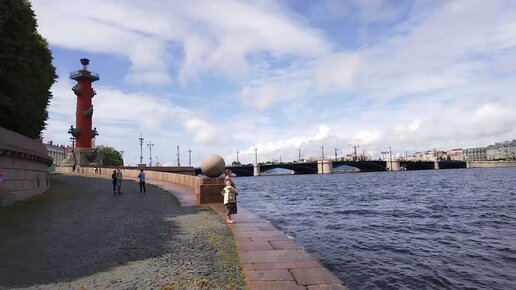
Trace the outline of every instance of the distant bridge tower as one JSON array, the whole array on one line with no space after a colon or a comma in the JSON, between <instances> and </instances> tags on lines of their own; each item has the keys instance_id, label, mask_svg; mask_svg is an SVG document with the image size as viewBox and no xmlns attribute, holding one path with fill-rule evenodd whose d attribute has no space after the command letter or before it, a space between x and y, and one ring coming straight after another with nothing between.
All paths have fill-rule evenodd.
<instances>
[{"instance_id":1,"label":"distant bridge tower","mask_svg":"<svg viewBox=\"0 0 516 290\"><path fill-rule=\"evenodd\" d=\"M89 60L85 58L80 60L83 68L80 70L70 73L70 78L78 82L71 88L77 97L76 108L76 127L71 126L68 133L75 137L76 141L75 160L75 164L81 165L87 165L91 163L99 163L99 158L96 151L92 150L92 139L98 135L96 128L92 128L92 122L93 110L92 99L96 94L95 90L92 87L92 82L99 80L98 74L88 71Z\"/></svg>"},{"instance_id":2,"label":"distant bridge tower","mask_svg":"<svg viewBox=\"0 0 516 290\"><path fill-rule=\"evenodd\" d=\"M326 158L322 158L322 159L317 161L317 168L318 174L328 174L333 173L333 164L332 160Z\"/></svg>"}]
</instances>

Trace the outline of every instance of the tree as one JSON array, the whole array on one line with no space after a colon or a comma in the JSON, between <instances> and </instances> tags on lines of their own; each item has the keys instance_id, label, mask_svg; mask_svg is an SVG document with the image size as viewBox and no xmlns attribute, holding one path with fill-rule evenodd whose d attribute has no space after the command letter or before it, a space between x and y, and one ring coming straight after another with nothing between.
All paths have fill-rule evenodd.
<instances>
[{"instance_id":1,"label":"tree","mask_svg":"<svg viewBox=\"0 0 516 290\"><path fill-rule=\"evenodd\" d=\"M123 166L123 161L122 156L119 151L118 151L112 147L106 146L97 146L97 151L100 155L100 157L102 161L102 165L105 166Z\"/></svg>"},{"instance_id":2,"label":"tree","mask_svg":"<svg viewBox=\"0 0 516 290\"><path fill-rule=\"evenodd\" d=\"M48 48L48 43L36 30L37 24L31 5L28 0L1 0L0 6L0 126L34 139L39 138L48 118L47 107L52 96L50 88L56 79L55 68L52 64L52 55Z\"/></svg>"}]
</instances>

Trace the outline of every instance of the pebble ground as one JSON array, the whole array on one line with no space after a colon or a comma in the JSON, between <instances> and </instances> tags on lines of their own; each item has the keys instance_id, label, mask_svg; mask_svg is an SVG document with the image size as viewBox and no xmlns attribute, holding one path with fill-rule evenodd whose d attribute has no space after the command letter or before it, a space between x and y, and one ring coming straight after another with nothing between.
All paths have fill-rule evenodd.
<instances>
[{"instance_id":1,"label":"pebble ground","mask_svg":"<svg viewBox=\"0 0 516 290\"><path fill-rule=\"evenodd\" d=\"M139 194L137 182L123 181L123 195L113 195L111 180L74 176L55 175L51 177L51 189L43 194L6 208L0 208L0 289L236 289L244 289L245 285L233 238L229 230L216 213L206 207L182 207L171 193L153 186L148 186L146 195Z\"/></svg>"}]
</instances>

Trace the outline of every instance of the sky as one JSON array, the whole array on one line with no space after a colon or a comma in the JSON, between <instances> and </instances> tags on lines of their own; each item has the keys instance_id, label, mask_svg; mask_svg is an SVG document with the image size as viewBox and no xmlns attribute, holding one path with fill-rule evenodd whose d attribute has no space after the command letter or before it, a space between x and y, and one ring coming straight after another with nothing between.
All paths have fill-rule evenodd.
<instances>
[{"instance_id":1,"label":"sky","mask_svg":"<svg viewBox=\"0 0 516 290\"><path fill-rule=\"evenodd\" d=\"M241 163L254 163L256 150L258 162L289 161L306 158L342 156L353 152L355 145L358 152L378 159L390 146L394 156L435 149L442 150L482 146L516 138L516 1L507 0L421 1L347 0L307 1L155 0L151 1L115 0L67 1L63 0L32 0L32 4L38 23L38 32L48 40L59 79L53 86L47 127L43 134L45 141L69 145L68 127L75 124L76 98L71 89L74 83L68 74L81 68L79 58L90 58L89 70L100 74L100 80L92 84L95 88L93 125L100 132L95 144L110 146L123 151L125 164L136 165L140 158L139 135L144 137L143 161L148 163L151 143L153 162L171 166L177 165L177 145L182 166L189 165L189 148L192 166L198 166L208 154L219 154L229 164L238 158Z\"/></svg>"}]
</instances>

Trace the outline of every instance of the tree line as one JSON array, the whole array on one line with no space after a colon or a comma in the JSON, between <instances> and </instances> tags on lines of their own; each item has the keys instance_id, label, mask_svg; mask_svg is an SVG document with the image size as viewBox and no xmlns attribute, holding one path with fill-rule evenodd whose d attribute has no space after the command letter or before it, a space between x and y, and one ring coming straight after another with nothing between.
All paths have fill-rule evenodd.
<instances>
[{"instance_id":1,"label":"tree line","mask_svg":"<svg viewBox=\"0 0 516 290\"><path fill-rule=\"evenodd\" d=\"M0 0L0 126L34 139L40 138L42 130L46 127L48 116L47 108L52 97L50 90L51 86L57 80L56 70L52 63L52 55L48 47L48 43L37 31L37 23L30 2L26 0Z\"/></svg>"}]
</instances>

